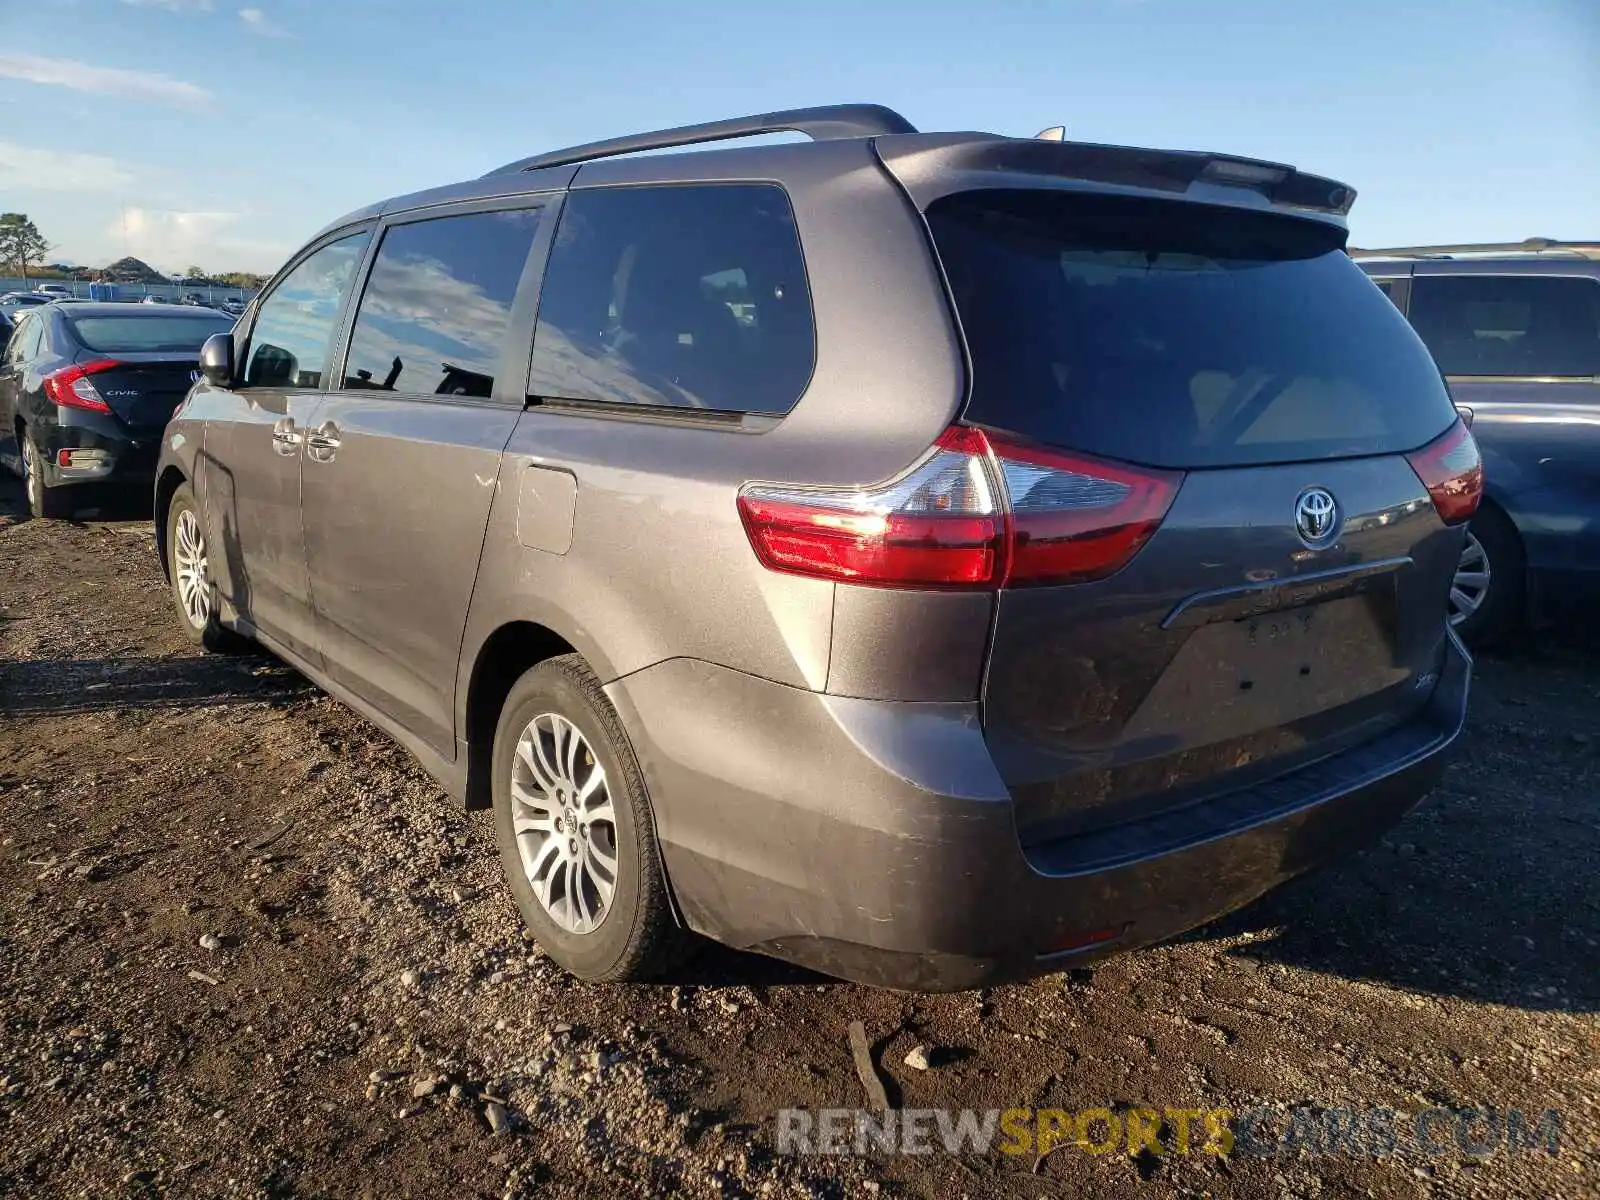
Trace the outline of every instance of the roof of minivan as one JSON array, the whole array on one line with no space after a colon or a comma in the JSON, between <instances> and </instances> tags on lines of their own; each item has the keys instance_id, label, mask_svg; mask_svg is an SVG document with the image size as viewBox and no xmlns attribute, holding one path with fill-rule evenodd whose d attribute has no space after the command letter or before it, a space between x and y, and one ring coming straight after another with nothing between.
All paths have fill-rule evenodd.
<instances>
[{"instance_id":1,"label":"roof of minivan","mask_svg":"<svg viewBox=\"0 0 1600 1200\"><path fill-rule=\"evenodd\" d=\"M1347 185L1274 163L1234 155L1118 146L981 133L920 133L892 111L873 105L836 105L766 114L619 138L518 160L482 177L381 201L353 211L324 227L318 238L365 220L446 203L609 185L725 181L768 181L803 187L810 181L833 180L850 169L889 169L921 208L944 194L977 186L1054 187L1178 198L1235 208L1284 211L1341 227L1355 194ZM709 149L681 149L710 139L742 137L784 130L810 131L816 140L778 144L721 144ZM642 152L678 146L677 153ZM852 137L852 129L874 131Z\"/></svg>"}]
</instances>

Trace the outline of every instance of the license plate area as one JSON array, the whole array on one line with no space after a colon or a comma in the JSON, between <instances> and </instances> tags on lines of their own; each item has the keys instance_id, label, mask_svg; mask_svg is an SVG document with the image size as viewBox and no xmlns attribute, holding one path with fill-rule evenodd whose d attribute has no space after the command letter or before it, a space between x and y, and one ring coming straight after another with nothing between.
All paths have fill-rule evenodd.
<instances>
[{"instance_id":1,"label":"license plate area","mask_svg":"<svg viewBox=\"0 0 1600 1200\"><path fill-rule=\"evenodd\" d=\"M1393 599L1381 593L1347 597L1209 624L1195 630L1131 720L1127 732L1134 737L1158 737L1179 732L1188 744L1219 741L1277 726L1349 703L1403 680L1407 673L1394 662L1392 639Z\"/></svg>"}]
</instances>

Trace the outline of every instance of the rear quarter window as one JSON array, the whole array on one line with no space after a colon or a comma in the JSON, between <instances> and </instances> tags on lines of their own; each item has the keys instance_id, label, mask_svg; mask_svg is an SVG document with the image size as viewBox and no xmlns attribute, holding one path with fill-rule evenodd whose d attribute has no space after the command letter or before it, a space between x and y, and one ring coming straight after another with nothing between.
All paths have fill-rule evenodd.
<instances>
[{"instance_id":1,"label":"rear quarter window","mask_svg":"<svg viewBox=\"0 0 1600 1200\"><path fill-rule=\"evenodd\" d=\"M927 214L970 350L972 377L967 419L1061 446L1138 463L1186 469L1351 457L1415 449L1446 429L1456 417L1440 374L1405 319L1343 251L1338 231L1309 221L1171 202L1038 191L965 192L936 203Z\"/></svg>"},{"instance_id":2,"label":"rear quarter window","mask_svg":"<svg viewBox=\"0 0 1600 1200\"><path fill-rule=\"evenodd\" d=\"M794 407L811 376L815 353L812 312L798 234L787 195L775 185L711 184L580 190L568 194L542 290L528 392L538 398L666 409L782 414Z\"/></svg>"}]
</instances>

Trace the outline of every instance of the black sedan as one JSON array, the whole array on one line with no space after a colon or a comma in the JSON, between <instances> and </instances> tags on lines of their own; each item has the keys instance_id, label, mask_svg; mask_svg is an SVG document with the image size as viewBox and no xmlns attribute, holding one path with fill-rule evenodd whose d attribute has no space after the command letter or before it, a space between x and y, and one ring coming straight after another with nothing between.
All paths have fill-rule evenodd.
<instances>
[{"instance_id":1,"label":"black sedan","mask_svg":"<svg viewBox=\"0 0 1600 1200\"><path fill-rule=\"evenodd\" d=\"M229 329L233 321L222 313L181 307L82 303L25 309L0 363L0 457L25 477L30 510L36 517L64 515L76 507L86 485L118 485L150 491L163 428L196 377L198 350L208 336Z\"/></svg>"}]
</instances>

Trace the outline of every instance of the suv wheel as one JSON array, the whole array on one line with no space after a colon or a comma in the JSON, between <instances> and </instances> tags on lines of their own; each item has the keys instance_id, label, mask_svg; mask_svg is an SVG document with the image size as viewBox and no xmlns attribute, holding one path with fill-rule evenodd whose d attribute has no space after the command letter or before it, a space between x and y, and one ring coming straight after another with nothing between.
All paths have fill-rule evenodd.
<instances>
[{"instance_id":1,"label":"suv wheel","mask_svg":"<svg viewBox=\"0 0 1600 1200\"><path fill-rule=\"evenodd\" d=\"M673 915L656 844L653 817L639 768L616 714L596 678L578 655L567 655L535 665L512 687L500 716L493 749L493 813L503 865L523 920L550 957L573 975L592 982L644 979L667 968L689 941Z\"/></svg>"},{"instance_id":2,"label":"suv wheel","mask_svg":"<svg viewBox=\"0 0 1600 1200\"><path fill-rule=\"evenodd\" d=\"M184 633L190 642L214 653L241 648L245 639L220 624L214 584L209 571L209 549L197 504L188 485L183 483L174 492L167 515L166 546L171 591Z\"/></svg>"},{"instance_id":3,"label":"suv wheel","mask_svg":"<svg viewBox=\"0 0 1600 1200\"><path fill-rule=\"evenodd\" d=\"M1497 508L1485 506L1471 520L1450 593L1450 623L1465 642L1474 647L1488 646L1514 628L1520 620L1524 587L1525 559L1519 535L1509 519Z\"/></svg>"},{"instance_id":4,"label":"suv wheel","mask_svg":"<svg viewBox=\"0 0 1600 1200\"><path fill-rule=\"evenodd\" d=\"M44 477L44 457L30 433L22 431L19 437L21 459L30 515L36 518L56 518L69 515L71 507L59 490L48 487Z\"/></svg>"}]
</instances>

